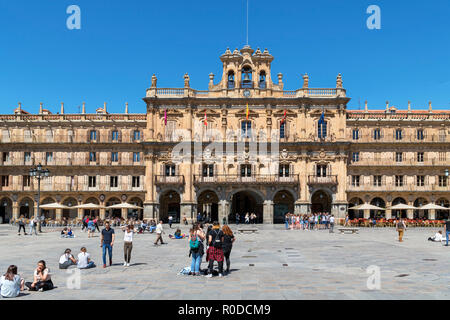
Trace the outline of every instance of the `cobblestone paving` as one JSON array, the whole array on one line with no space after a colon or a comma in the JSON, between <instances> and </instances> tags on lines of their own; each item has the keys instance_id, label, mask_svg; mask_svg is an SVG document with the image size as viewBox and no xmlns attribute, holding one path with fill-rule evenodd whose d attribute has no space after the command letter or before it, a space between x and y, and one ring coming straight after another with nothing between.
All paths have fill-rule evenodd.
<instances>
[{"instance_id":1,"label":"cobblestone paving","mask_svg":"<svg viewBox=\"0 0 450 320\"><path fill-rule=\"evenodd\" d=\"M41 259L47 260L56 289L44 293L25 291L23 296L16 299L183 299L191 300L214 299L449 299L450 261L450 248L426 240L437 231L429 228L407 230L403 243L396 242L396 232L391 228L373 229L361 229L359 234L331 234L326 231L311 231L283 230L283 225L259 226L259 234L238 234L232 253L232 274L222 278L189 277L177 274L180 269L190 265L187 240L171 240L165 234L166 245L154 247L155 234L136 235L134 243L131 267L123 267L123 233L116 228L117 240L114 247L113 260L114 265L105 269L101 268L101 252L98 233L92 238L88 239L86 234L75 229L76 239L60 239L58 231L47 230L39 236L18 236L15 228L3 224L0 228L0 272L4 273L10 264L16 264L22 277L31 282L36 262ZM67 288L66 281L69 276L66 270L58 270L58 260L63 251L69 247L76 256L82 246L86 246L96 264L100 266L94 269L81 271L81 287L78 291ZM365 269L373 264L381 268L381 290L368 290L366 283L369 276ZM181 232L187 232L187 227L183 226ZM203 258L202 266L207 266Z\"/></svg>"}]
</instances>

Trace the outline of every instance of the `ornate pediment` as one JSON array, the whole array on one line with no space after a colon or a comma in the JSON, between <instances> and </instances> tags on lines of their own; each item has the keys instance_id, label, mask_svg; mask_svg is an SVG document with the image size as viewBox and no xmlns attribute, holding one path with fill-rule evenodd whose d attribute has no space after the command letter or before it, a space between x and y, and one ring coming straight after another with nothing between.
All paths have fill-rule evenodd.
<instances>
[{"instance_id":1,"label":"ornate pediment","mask_svg":"<svg viewBox=\"0 0 450 320\"><path fill-rule=\"evenodd\" d=\"M236 117L246 117L247 113L247 109L245 106L245 108L240 110L235 113ZM249 118L252 118L259 117L259 114L251 109L250 105L249 108Z\"/></svg>"}]
</instances>

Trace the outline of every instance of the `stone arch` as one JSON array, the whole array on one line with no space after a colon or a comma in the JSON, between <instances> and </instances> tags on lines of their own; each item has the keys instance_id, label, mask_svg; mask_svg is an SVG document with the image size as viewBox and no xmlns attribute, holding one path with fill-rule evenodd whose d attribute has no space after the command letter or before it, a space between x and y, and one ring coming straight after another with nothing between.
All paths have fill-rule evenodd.
<instances>
[{"instance_id":1,"label":"stone arch","mask_svg":"<svg viewBox=\"0 0 450 320\"><path fill-rule=\"evenodd\" d=\"M207 221L218 221L219 219L218 213L219 209L219 196L215 190L210 188L205 188L197 192L197 215L199 212L202 216L206 215Z\"/></svg>"},{"instance_id":2,"label":"stone arch","mask_svg":"<svg viewBox=\"0 0 450 320\"><path fill-rule=\"evenodd\" d=\"M105 207L112 206L112 205L121 204L122 202L118 196L110 196L105 202ZM111 219L117 218L121 218L122 216L122 210L120 209L105 209L107 210L109 214L107 216Z\"/></svg>"},{"instance_id":3,"label":"stone arch","mask_svg":"<svg viewBox=\"0 0 450 320\"><path fill-rule=\"evenodd\" d=\"M392 210L392 217L394 218L398 218L402 217L403 218L407 218L407 210ZM392 206L394 206L401 203L402 204L407 204L407 201L402 197L396 197L392 202Z\"/></svg>"},{"instance_id":4,"label":"stone arch","mask_svg":"<svg viewBox=\"0 0 450 320\"><path fill-rule=\"evenodd\" d=\"M435 215L436 213L436 219L440 220L444 219L448 219L450 214L450 210L436 210ZM436 204L447 208L450 208L450 202L447 198L443 197L440 197L436 202Z\"/></svg>"},{"instance_id":5,"label":"stone arch","mask_svg":"<svg viewBox=\"0 0 450 320\"><path fill-rule=\"evenodd\" d=\"M364 211L362 210L348 210L349 219L354 219L363 218L364 216ZM364 204L364 201L359 197L353 197L349 202L349 208L363 204Z\"/></svg>"},{"instance_id":6,"label":"stone arch","mask_svg":"<svg viewBox=\"0 0 450 320\"><path fill-rule=\"evenodd\" d=\"M331 213L333 199L331 194L324 188L323 189L319 189L315 191L311 194L311 212L314 213L322 212Z\"/></svg>"},{"instance_id":7,"label":"stone arch","mask_svg":"<svg viewBox=\"0 0 450 320\"><path fill-rule=\"evenodd\" d=\"M46 217L44 218L55 219L56 217L56 209L47 210L45 209L40 208L40 213L44 215ZM55 199L53 197L47 196L40 202L40 205L42 205L56 203Z\"/></svg>"},{"instance_id":8,"label":"stone arch","mask_svg":"<svg viewBox=\"0 0 450 320\"><path fill-rule=\"evenodd\" d=\"M25 196L19 200L19 216L23 215L26 218L30 218L34 216L34 203L33 199L27 196Z\"/></svg>"},{"instance_id":9,"label":"stone arch","mask_svg":"<svg viewBox=\"0 0 450 320\"><path fill-rule=\"evenodd\" d=\"M240 218L239 222L243 222L246 213L248 212L249 214L253 213L257 215L256 223L263 223L263 208L265 197L262 192L253 188L240 188L230 192L227 199L229 199L231 204L230 208L230 212L228 217L228 221L236 221L236 215L239 214Z\"/></svg>"},{"instance_id":10,"label":"stone arch","mask_svg":"<svg viewBox=\"0 0 450 320\"><path fill-rule=\"evenodd\" d=\"M83 217L87 215L90 216L95 216L93 217L99 216L99 210L97 209L83 209ZM87 204L92 203L94 204L98 204L99 206L100 202L99 199L96 197L89 197L82 203Z\"/></svg>"},{"instance_id":11,"label":"stone arch","mask_svg":"<svg viewBox=\"0 0 450 320\"><path fill-rule=\"evenodd\" d=\"M414 216L413 214L414 219L428 219L429 215L429 210L423 210L415 209L413 212ZM418 208L419 207L423 206L429 203L428 199L426 199L426 197L421 196L417 198L416 198L413 204L413 206Z\"/></svg>"},{"instance_id":12,"label":"stone arch","mask_svg":"<svg viewBox=\"0 0 450 320\"><path fill-rule=\"evenodd\" d=\"M1 198L0 203L0 224L4 224L10 222L13 217L12 214L12 208L13 202L9 197L5 196Z\"/></svg>"},{"instance_id":13,"label":"stone arch","mask_svg":"<svg viewBox=\"0 0 450 320\"><path fill-rule=\"evenodd\" d=\"M381 208L386 208L386 202L383 197L377 196L378 197L374 197L370 202L370 204ZM385 212L381 210L370 210L370 217L373 218L378 218L383 217L385 216Z\"/></svg>"},{"instance_id":14,"label":"stone arch","mask_svg":"<svg viewBox=\"0 0 450 320\"><path fill-rule=\"evenodd\" d=\"M128 209L127 215L128 217L131 216L136 219L142 220L143 218L143 209ZM143 207L144 200L141 197L137 196L132 196L127 202L130 204L135 205L141 207Z\"/></svg>"},{"instance_id":15,"label":"stone arch","mask_svg":"<svg viewBox=\"0 0 450 320\"><path fill-rule=\"evenodd\" d=\"M168 188L159 193L159 219L166 223L168 222L169 215L173 217L173 223L180 223L181 201L181 193L177 190L172 188Z\"/></svg>"},{"instance_id":16,"label":"stone arch","mask_svg":"<svg viewBox=\"0 0 450 320\"><path fill-rule=\"evenodd\" d=\"M276 192L273 197L274 208L273 221L274 224L280 224L284 223L285 219L285 215L288 213L294 213L295 207L295 198L291 191L287 187Z\"/></svg>"},{"instance_id":17,"label":"stone arch","mask_svg":"<svg viewBox=\"0 0 450 320\"><path fill-rule=\"evenodd\" d=\"M78 214L78 210L76 209L64 209L62 213L62 217L64 218L73 219L77 218ZM79 203L78 202L74 197L68 196L70 197L66 197L61 203L66 206L70 208L75 206Z\"/></svg>"}]
</instances>

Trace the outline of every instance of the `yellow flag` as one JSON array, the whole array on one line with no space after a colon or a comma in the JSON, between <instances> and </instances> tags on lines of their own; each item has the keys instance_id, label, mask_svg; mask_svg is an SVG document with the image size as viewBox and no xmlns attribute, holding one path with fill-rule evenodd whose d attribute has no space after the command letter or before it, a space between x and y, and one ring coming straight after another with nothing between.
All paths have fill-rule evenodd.
<instances>
[{"instance_id":1,"label":"yellow flag","mask_svg":"<svg viewBox=\"0 0 450 320\"><path fill-rule=\"evenodd\" d=\"M246 120L250 119L249 118L249 106L247 102L246 116Z\"/></svg>"}]
</instances>

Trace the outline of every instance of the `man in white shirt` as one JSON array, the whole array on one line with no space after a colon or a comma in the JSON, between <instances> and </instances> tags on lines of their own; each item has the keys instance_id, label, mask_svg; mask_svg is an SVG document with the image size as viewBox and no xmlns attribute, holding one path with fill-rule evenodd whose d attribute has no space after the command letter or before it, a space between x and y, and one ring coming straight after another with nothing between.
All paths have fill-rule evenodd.
<instances>
[{"instance_id":1,"label":"man in white shirt","mask_svg":"<svg viewBox=\"0 0 450 320\"><path fill-rule=\"evenodd\" d=\"M158 241L160 241L161 244L164 244L162 237L162 233L164 233L163 226L163 222L164 221L160 220L158 225L156 227L156 232L157 236L156 240L154 244L156 246L158 245Z\"/></svg>"},{"instance_id":2,"label":"man in white shirt","mask_svg":"<svg viewBox=\"0 0 450 320\"><path fill-rule=\"evenodd\" d=\"M80 269L86 269L95 267L95 266L94 262L90 259L90 254L86 252L86 248L82 246L81 251L78 255L78 260L77 267Z\"/></svg>"},{"instance_id":3,"label":"man in white shirt","mask_svg":"<svg viewBox=\"0 0 450 320\"><path fill-rule=\"evenodd\" d=\"M442 241L444 238L442 234L442 231L438 231L435 235L436 236L428 238L429 241L438 242L442 242Z\"/></svg>"},{"instance_id":4,"label":"man in white shirt","mask_svg":"<svg viewBox=\"0 0 450 320\"><path fill-rule=\"evenodd\" d=\"M330 227L329 233L334 233L333 229L334 227L335 220L334 215L332 215L329 217L329 221Z\"/></svg>"}]
</instances>

